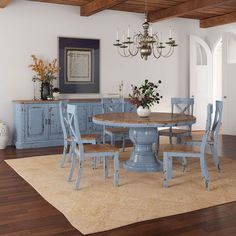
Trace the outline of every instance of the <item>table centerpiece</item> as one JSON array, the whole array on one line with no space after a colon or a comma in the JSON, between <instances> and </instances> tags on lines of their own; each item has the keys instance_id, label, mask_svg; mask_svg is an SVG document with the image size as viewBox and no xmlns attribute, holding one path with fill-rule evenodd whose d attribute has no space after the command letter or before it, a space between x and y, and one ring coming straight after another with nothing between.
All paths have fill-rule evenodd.
<instances>
[{"instance_id":1,"label":"table centerpiece","mask_svg":"<svg viewBox=\"0 0 236 236\"><path fill-rule=\"evenodd\" d=\"M162 99L162 96L159 94L158 89L159 85L161 84L161 80L160 79L157 83L149 82L147 78L142 85L138 87L135 85L131 85L132 90L132 94L129 94L129 102L137 107L137 112L138 116L143 117L148 117L151 113L150 107L154 105L155 103L159 104L160 99Z\"/></svg>"}]
</instances>

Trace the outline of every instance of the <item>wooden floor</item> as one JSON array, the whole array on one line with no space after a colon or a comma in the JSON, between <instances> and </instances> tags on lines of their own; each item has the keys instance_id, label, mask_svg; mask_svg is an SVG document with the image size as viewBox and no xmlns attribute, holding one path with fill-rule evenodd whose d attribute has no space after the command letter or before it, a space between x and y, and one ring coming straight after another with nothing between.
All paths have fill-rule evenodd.
<instances>
[{"instance_id":1,"label":"wooden floor","mask_svg":"<svg viewBox=\"0 0 236 236\"><path fill-rule=\"evenodd\" d=\"M74 228L73 228L64 216L47 202L26 182L13 171L4 161L6 159L61 153L63 148L45 148L39 149L17 150L12 147L5 150L0 150L0 235L18 236L33 235L68 235L83 235ZM147 236L158 235L189 236L204 235L225 236L236 235L236 202L230 203L205 209L179 215L162 218L134 224L105 232L92 235L117 236L139 236L143 235ZM219 144L220 153L229 158L236 160L236 136L224 136L220 138L220 146Z\"/></svg>"}]
</instances>

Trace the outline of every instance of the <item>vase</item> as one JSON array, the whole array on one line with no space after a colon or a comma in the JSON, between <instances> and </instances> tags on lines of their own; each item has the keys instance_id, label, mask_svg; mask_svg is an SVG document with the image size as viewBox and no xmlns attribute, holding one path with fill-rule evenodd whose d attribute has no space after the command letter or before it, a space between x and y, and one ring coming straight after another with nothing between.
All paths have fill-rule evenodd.
<instances>
[{"instance_id":1,"label":"vase","mask_svg":"<svg viewBox=\"0 0 236 236\"><path fill-rule=\"evenodd\" d=\"M139 117L147 117L151 114L151 110L147 107L143 108L144 107L140 106L137 108L137 113Z\"/></svg>"},{"instance_id":2,"label":"vase","mask_svg":"<svg viewBox=\"0 0 236 236\"><path fill-rule=\"evenodd\" d=\"M51 96L51 84L48 82L42 82L41 85L41 91L40 89L41 93L41 99L43 100L47 100L47 98Z\"/></svg>"},{"instance_id":3,"label":"vase","mask_svg":"<svg viewBox=\"0 0 236 236\"><path fill-rule=\"evenodd\" d=\"M7 145L9 138L9 133L7 125L3 123L0 123L0 149L5 149Z\"/></svg>"}]
</instances>

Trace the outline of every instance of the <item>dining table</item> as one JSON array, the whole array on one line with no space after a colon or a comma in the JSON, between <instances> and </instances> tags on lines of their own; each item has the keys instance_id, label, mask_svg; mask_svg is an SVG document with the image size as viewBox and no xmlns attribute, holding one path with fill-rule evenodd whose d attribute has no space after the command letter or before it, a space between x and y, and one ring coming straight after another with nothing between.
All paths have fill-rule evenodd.
<instances>
[{"instance_id":1,"label":"dining table","mask_svg":"<svg viewBox=\"0 0 236 236\"><path fill-rule=\"evenodd\" d=\"M162 170L162 163L159 159L155 154L153 150L153 144L157 143L158 135L158 127L169 127L190 125L195 123L196 119L194 116L177 113L171 113L153 112L147 117L139 117L136 113L126 112L121 112L119 113L110 113L98 114L92 117L93 123L105 126L118 127L125 127L129 128L129 137L133 144L133 149L129 158L123 164L124 169L129 171L140 172L156 172Z\"/></svg>"}]
</instances>

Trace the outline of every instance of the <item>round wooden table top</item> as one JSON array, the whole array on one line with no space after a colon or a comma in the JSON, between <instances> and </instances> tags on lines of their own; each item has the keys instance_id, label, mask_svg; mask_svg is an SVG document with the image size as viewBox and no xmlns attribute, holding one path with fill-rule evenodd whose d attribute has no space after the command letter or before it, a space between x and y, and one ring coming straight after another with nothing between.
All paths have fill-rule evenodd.
<instances>
[{"instance_id":1,"label":"round wooden table top","mask_svg":"<svg viewBox=\"0 0 236 236\"><path fill-rule=\"evenodd\" d=\"M194 116L174 113L174 114L170 113L166 113L152 112L149 117L142 118L140 117L135 113L129 113L123 112L125 113L109 113L101 114L93 116L93 122L97 124L112 126L123 127L158 127L173 126L188 125L192 124L196 122L196 118Z\"/></svg>"}]
</instances>

